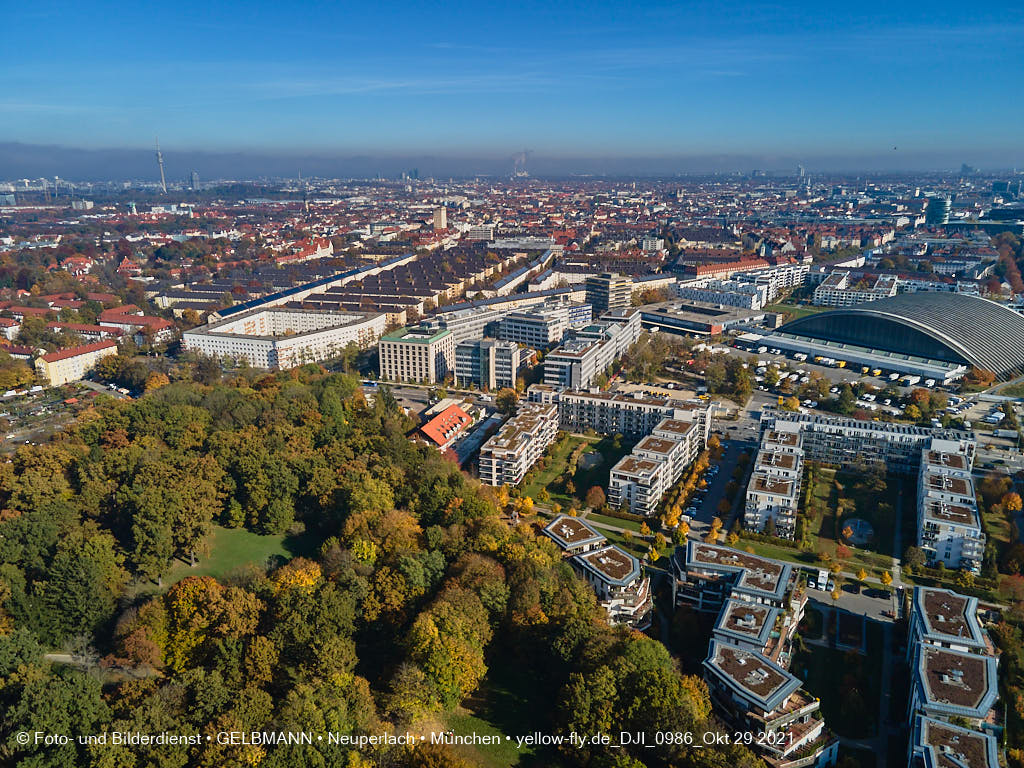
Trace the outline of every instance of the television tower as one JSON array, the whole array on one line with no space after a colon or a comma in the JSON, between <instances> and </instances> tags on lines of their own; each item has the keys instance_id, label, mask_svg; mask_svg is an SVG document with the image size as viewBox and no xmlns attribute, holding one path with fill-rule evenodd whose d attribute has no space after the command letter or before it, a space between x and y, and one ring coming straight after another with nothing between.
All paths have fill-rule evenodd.
<instances>
[{"instance_id":1,"label":"television tower","mask_svg":"<svg viewBox=\"0 0 1024 768\"><path fill-rule=\"evenodd\" d=\"M165 180L164 167L162 155L160 148L158 137L156 139L156 156L160 172L160 176L162 191L165 196L167 193L167 189Z\"/></svg>"}]
</instances>

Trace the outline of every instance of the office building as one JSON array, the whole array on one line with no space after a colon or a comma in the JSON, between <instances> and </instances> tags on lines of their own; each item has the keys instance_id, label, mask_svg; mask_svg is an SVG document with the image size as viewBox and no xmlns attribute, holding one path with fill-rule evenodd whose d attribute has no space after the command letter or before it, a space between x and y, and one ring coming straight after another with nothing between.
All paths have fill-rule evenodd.
<instances>
[{"instance_id":1,"label":"office building","mask_svg":"<svg viewBox=\"0 0 1024 768\"><path fill-rule=\"evenodd\" d=\"M443 382L446 376L454 372L456 346L452 332L446 329L435 329L419 326L404 328L381 337L379 348L380 375L383 380L426 383L431 384Z\"/></svg>"},{"instance_id":2,"label":"office building","mask_svg":"<svg viewBox=\"0 0 1024 768\"><path fill-rule=\"evenodd\" d=\"M450 330L456 343L468 340L481 339L487 336L493 336L506 312L485 306L462 308L443 312L421 323L425 327Z\"/></svg>"},{"instance_id":3,"label":"office building","mask_svg":"<svg viewBox=\"0 0 1024 768\"><path fill-rule=\"evenodd\" d=\"M952 209L952 201L950 197L931 196L927 198L928 202L925 212L925 223L929 226L937 226L944 225L949 223Z\"/></svg>"},{"instance_id":4,"label":"office building","mask_svg":"<svg viewBox=\"0 0 1024 768\"><path fill-rule=\"evenodd\" d=\"M433 211L433 227L434 231L443 231L448 229L447 221L447 212L446 207L442 206L437 208Z\"/></svg>"},{"instance_id":5,"label":"office building","mask_svg":"<svg viewBox=\"0 0 1024 768\"><path fill-rule=\"evenodd\" d=\"M521 348L513 342L486 339L461 341L456 345L455 362L455 381L458 386L475 386L492 390L506 387L515 389L517 376L521 363Z\"/></svg>"},{"instance_id":6,"label":"office building","mask_svg":"<svg viewBox=\"0 0 1024 768\"><path fill-rule=\"evenodd\" d=\"M614 273L608 272L588 277L585 282L587 302L592 305L595 311L600 313L613 309L622 309L631 306L632 288L632 281L629 277Z\"/></svg>"},{"instance_id":7,"label":"office building","mask_svg":"<svg viewBox=\"0 0 1024 768\"><path fill-rule=\"evenodd\" d=\"M547 349L560 343L570 330L585 327L592 322L592 310L589 304L570 302L549 302L506 313L497 327L496 336L503 340L525 345L535 349Z\"/></svg>"},{"instance_id":8,"label":"office building","mask_svg":"<svg viewBox=\"0 0 1024 768\"><path fill-rule=\"evenodd\" d=\"M599 375L608 371L611 366L639 337L641 330L641 315L636 309L604 313L599 321L573 332L572 337L547 355L544 362L544 383L550 386L565 388L588 388Z\"/></svg>"},{"instance_id":9,"label":"office building","mask_svg":"<svg viewBox=\"0 0 1024 768\"><path fill-rule=\"evenodd\" d=\"M488 439L481 448L479 460L480 481L493 486L509 485L514 486L521 483L526 474L554 440L558 431L558 405L526 402L520 405L517 414L504 424L495 435Z\"/></svg>"}]
</instances>

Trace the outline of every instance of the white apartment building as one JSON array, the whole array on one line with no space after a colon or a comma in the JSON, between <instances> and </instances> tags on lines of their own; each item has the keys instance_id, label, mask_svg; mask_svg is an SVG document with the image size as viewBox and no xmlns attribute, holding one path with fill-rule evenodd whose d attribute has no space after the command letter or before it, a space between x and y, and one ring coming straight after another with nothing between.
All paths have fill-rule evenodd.
<instances>
[{"instance_id":1,"label":"white apartment building","mask_svg":"<svg viewBox=\"0 0 1024 768\"><path fill-rule=\"evenodd\" d=\"M678 547L671 560L674 604L691 603L697 610L716 611L718 616L704 665L704 676L716 713L734 728L773 735L751 746L768 765L778 767L824 768L835 764L839 741L824 725L819 700L802 689L802 681L789 671L792 641L808 601L793 566L726 547L690 540L685 547Z\"/></svg>"},{"instance_id":2,"label":"white apartment building","mask_svg":"<svg viewBox=\"0 0 1024 768\"><path fill-rule=\"evenodd\" d=\"M371 347L380 337L386 327L386 316L382 314L363 314L318 310L302 310L277 307L268 307L236 315L184 332L182 340L183 347L212 357L243 361L256 368L285 369L338 356L350 343L362 348Z\"/></svg>"},{"instance_id":3,"label":"white apartment building","mask_svg":"<svg viewBox=\"0 0 1024 768\"><path fill-rule=\"evenodd\" d=\"M699 439L705 444L710 436L712 407L710 403L694 400L683 401L666 398L645 397L639 393L619 393L595 391L563 391L557 394L561 429L572 432L583 432L590 429L603 434L622 434L628 436L640 436L650 434L666 418L698 423L699 427ZM545 386L538 390L538 397L545 399L554 398L552 388Z\"/></svg>"},{"instance_id":4,"label":"white apartment building","mask_svg":"<svg viewBox=\"0 0 1024 768\"><path fill-rule=\"evenodd\" d=\"M951 451L953 444L973 460L975 444L967 433L950 429L936 429L904 424L871 421L818 414L781 411L770 406L762 410L760 423L762 436L768 430L783 431L799 430L804 459L838 466L859 464L883 464L891 471L907 474L916 473L919 468L922 448L931 446L934 438L949 442Z\"/></svg>"},{"instance_id":5,"label":"white apartment building","mask_svg":"<svg viewBox=\"0 0 1024 768\"><path fill-rule=\"evenodd\" d=\"M404 328L381 337L379 348L380 378L390 381L422 382L432 384L440 382L454 369L456 344L452 331L417 326Z\"/></svg>"},{"instance_id":6,"label":"white apartment building","mask_svg":"<svg viewBox=\"0 0 1024 768\"><path fill-rule=\"evenodd\" d=\"M750 530L764 531L770 519L778 537L793 538L802 482L803 462L802 437L800 431L794 424L784 423L777 429L768 430L763 434L759 451L755 459L751 477L746 493L744 512L744 526Z\"/></svg>"},{"instance_id":7,"label":"white apartment building","mask_svg":"<svg viewBox=\"0 0 1024 768\"><path fill-rule=\"evenodd\" d=\"M651 516L655 514L662 497L682 476L685 470L705 446L704 436L699 417L688 421L671 418L663 419L650 434L638 443L629 456L623 457L610 471L607 499L612 506L626 506L632 514Z\"/></svg>"},{"instance_id":8,"label":"white apartment building","mask_svg":"<svg viewBox=\"0 0 1024 768\"><path fill-rule=\"evenodd\" d=\"M930 564L942 563L947 568L962 568L976 573L980 571L984 554L986 538L982 531L971 470L971 458L955 449L948 451L942 449L944 441L936 441L933 446L922 451L918 490L918 546L925 552Z\"/></svg>"},{"instance_id":9,"label":"white apartment building","mask_svg":"<svg viewBox=\"0 0 1024 768\"><path fill-rule=\"evenodd\" d=\"M854 281L850 272L833 272L827 276L823 282L814 289L813 304L820 306L849 307L897 295L900 280L894 275L881 275L874 279L864 278Z\"/></svg>"},{"instance_id":10,"label":"white apartment building","mask_svg":"<svg viewBox=\"0 0 1024 768\"><path fill-rule=\"evenodd\" d=\"M558 431L558 407L554 404L528 403L520 404L517 414L503 425L499 431L485 442L480 451L479 472L481 481L492 486L517 485L555 439Z\"/></svg>"},{"instance_id":11,"label":"white apartment building","mask_svg":"<svg viewBox=\"0 0 1024 768\"><path fill-rule=\"evenodd\" d=\"M560 547L572 566L594 589L600 605L605 609L611 624L625 624L641 630L649 626L653 603L649 578L644 576L638 560L619 548L608 544L606 538L581 519L561 514L543 529L543 534L550 538Z\"/></svg>"},{"instance_id":12,"label":"white apartment building","mask_svg":"<svg viewBox=\"0 0 1024 768\"><path fill-rule=\"evenodd\" d=\"M733 306L753 310L759 310L769 302L769 288L765 285L734 279L725 280L717 279L700 279L691 281L677 283L674 287L675 294L682 299L726 306Z\"/></svg>"},{"instance_id":13,"label":"white apartment building","mask_svg":"<svg viewBox=\"0 0 1024 768\"><path fill-rule=\"evenodd\" d=\"M751 282L767 287L767 302L773 301L782 293L803 285L806 280L810 267L809 263L798 262L796 263L784 264L741 272L737 272L732 275L733 279L746 282Z\"/></svg>"}]
</instances>

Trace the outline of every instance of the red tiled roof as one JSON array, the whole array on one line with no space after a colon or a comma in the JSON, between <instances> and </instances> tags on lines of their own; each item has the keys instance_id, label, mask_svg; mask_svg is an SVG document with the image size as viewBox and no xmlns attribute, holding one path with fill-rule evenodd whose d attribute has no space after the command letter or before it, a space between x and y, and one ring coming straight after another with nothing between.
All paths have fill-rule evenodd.
<instances>
[{"instance_id":1,"label":"red tiled roof","mask_svg":"<svg viewBox=\"0 0 1024 768\"><path fill-rule=\"evenodd\" d=\"M69 348L41 356L43 360L49 363L108 348L116 348L116 342L108 340Z\"/></svg>"},{"instance_id":2,"label":"red tiled roof","mask_svg":"<svg viewBox=\"0 0 1024 768\"><path fill-rule=\"evenodd\" d=\"M439 446L446 446L455 435L462 431L471 421L470 416L458 406L453 404L445 409L421 427L421 432L430 440Z\"/></svg>"}]
</instances>

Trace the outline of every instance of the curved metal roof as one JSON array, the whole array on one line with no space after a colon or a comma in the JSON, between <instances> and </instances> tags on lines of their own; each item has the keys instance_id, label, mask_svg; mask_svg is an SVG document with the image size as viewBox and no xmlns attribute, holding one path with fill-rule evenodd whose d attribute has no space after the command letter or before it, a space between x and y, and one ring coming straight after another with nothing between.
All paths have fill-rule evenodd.
<instances>
[{"instance_id":1,"label":"curved metal roof","mask_svg":"<svg viewBox=\"0 0 1024 768\"><path fill-rule=\"evenodd\" d=\"M962 294L917 291L862 304L807 316L787 323L779 330L803 336L824 318L849 317L853 323L859 318L873 318L898 324L925 334L963 358L969 364L1001 374L1024 369L1024 316L994 301Z\"/></svg>"}]
</instances>

